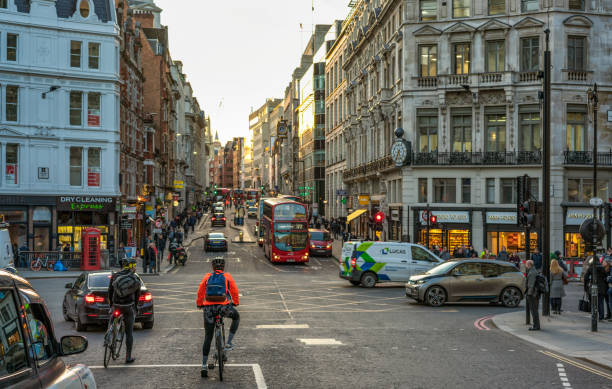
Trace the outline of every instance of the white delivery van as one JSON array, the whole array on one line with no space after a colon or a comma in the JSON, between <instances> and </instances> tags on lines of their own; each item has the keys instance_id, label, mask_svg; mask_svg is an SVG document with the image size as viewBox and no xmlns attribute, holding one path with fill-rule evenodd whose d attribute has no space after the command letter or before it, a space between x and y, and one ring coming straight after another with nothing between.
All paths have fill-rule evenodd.
<instances>
[{"instance_id":1,"label":"white delivery van","mask_svg":"<svg viewBox=\"0 0 612 389\"><path fill-rule=\"evenodd\" d=\"M407 282L411 276L422 273L443 262L445 262L426 248L418 244L402 242L348 242L343 246L339 277L346 279L354 285L361 285L365 287L373 287L378 282Z\"/></svg>"},{"instance_id":2,"label":"white delivery van","mask_svg":"<svg viewBox=\"0 0 612 389\"><path fill-rule=\"evenodd\" d=\"M0 270L9 266L14 267L14 258L13 251L8 228L8 224L4 223L4 217L0 215Z\"/></svg>"}]
</instances>

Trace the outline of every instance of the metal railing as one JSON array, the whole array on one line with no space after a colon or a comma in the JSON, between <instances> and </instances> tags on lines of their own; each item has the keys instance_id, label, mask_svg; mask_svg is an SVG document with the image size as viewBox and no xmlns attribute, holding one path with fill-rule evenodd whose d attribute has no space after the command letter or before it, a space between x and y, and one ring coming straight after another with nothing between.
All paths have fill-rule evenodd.
<instances>
[{"instance_id":1,"label":"metal railing","mask_svg":"<svg viewBox=\"0 0 612 389\"><path fill-rule=\"evenodd\" d=\"M593 151L564 151L564 164L569 165L593 165ZM598 165L603 166L612 166L612 151L608 152L597 152L597 161Z\"/></svg>"},{"instance_id":2,"label":"metal railing","mask_svg":"<svg viewBox=\"0 0 612 389\"><path fill-rule=\"evenodd\" d=\"M17 256L17 260L15 264L18 268L25 268L30 269L31 263L39 259L41 260L41 267L40 271L46 271L49 265L52 267L59 259L65 267L71 269L79 269L81 265L81 252L71 252L49 251L21 251Z\"/></svg>"},{"instance_id":3,"label":"metal railing","mask_svg":"<svg viewBox=\"0 0 612 389\"><path fill-rule=\"evenodd\" d=\"M516 165L539 164L542 162L542 156L540 151L498 152L437 152L418 152L414 154L413 165L457 165L461 166L470 165Z\"/></svg>"}]
</instances>

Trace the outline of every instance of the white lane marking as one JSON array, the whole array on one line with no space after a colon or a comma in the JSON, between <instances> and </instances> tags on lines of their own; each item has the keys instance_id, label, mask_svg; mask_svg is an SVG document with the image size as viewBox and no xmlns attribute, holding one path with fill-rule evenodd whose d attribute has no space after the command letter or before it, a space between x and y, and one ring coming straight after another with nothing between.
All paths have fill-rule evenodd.
<instances>
[{"instance_id":1,"label":"white lane marking","mask_svg":"<svg viewBox=\"0 0 612 389\"><path fill-rule=\"evenodd\" d=\"M571 388L571 382L570 384L568 377L567 379L567 374L565 371L564 365L561 363L557 363L556 365L557 367L559 378L563 387L566 388Z\"/></svg>"},{"instance_id":2,"label":"white lane marking","mask_svg":"<svg viewBox=\"0 0 612 389\"><path fill-rule=\"evenodd\" d=\"M267 325L256 325L257 330L258 329L306 329L310 328L308 324L271 324Z\"/></svg>"},{"instance_id":3,"label":"white lane marking","mask_svg":"<svg viewBox=\"0 0 612 389\"><path fill-rule=\"evenodd\" d=\"M183 368L185 367L190 368L201 367L200 364L153 364L149 365L109 365L108 369L138 368L160 368L164 367L177 368ZM268 389L262 372L261 366L258 364L246 364L238 363L236 364L226 364L223 366L230 367L251 367L254 373L257 386L258 389ZM90 369L105 369L104 366L89 366Z\"/></svg>"},{"instance_id":4,"label":"white lane marking","mask_svg":"<svg viewBox=\"0 0 612 389\"><path fill-rule=\"evenodd\" d=\"M298 338L297 340L309 346L314 345L314 346L323 345L343 345L343 343L332 338Z\"/></svg>"},{"instance_id":5,"label":"white lane marking","mask_svg":"<svg viewBox=\"0 0 612 389\"><path fill-rule=\"evenodd\" d=\"M284 306L286 312L292 320L294 319L292 314L287 305L283 294L281 291L279 285L278 287L278 283L275 282L276 287L281 298L283 306Z\"/></svg>"}]
</instances>

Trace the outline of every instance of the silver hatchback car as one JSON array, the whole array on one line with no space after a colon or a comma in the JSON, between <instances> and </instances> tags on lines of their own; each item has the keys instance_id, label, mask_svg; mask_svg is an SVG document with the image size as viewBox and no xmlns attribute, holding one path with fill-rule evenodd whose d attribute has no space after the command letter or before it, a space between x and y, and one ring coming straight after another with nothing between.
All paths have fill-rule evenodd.
<instances>
[{"instance_id":1,"label":"silver hatchback car","mask_svg":"<svg viewBox=\"0 0 612 389\"><path fill-rule=\"evenodd\" d=\"M496 303L501 302L504 306L512 308L517 307L522 299L525 286L525 277L513 264L503 261L470 259L445 262L420 275L412 276L406 284L406 296L419 302L423 302L431 306L440 306L448 302L491 302Z\"/></svg>"}]
</instances>

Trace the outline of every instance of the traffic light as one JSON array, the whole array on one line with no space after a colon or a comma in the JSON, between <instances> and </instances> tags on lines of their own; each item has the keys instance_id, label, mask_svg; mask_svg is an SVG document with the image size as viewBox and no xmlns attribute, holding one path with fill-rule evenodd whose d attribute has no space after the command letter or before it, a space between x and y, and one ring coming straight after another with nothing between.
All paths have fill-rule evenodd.
<instances>
[{"instance_id":1,"label":"traffic light","mask_svg":"<svg viewBox=\"0 0 612 389\"><path fill-rule=\"evenodd\" d=\"M430 227L434 227L437 226L437 216L435 215L430 215L429 217Z\"/></svg>"},{"instance_id":2,"label":"traffic light","mask_svg":"<svg viewBox=\"0 0 612 389\"><path fill-rule=\"evenodd\" d=\"M527 227L531 227L535 226L536 216L536 205L537 205L535 201L523 201L519 206L519 212L518 216L519 220L519 225Z\"/></svg>"},{"instance_id":3,"label":"traffic light","mask_svg":"<svg viewBox=\"0 0 612 389\"><path fill-rule=\"evenodd\" d=\"M382 224L383 221L385 216L383 212L380 211L376 213L374 217L374 220L376 224Z\"/></svg>"}]
</instances>

